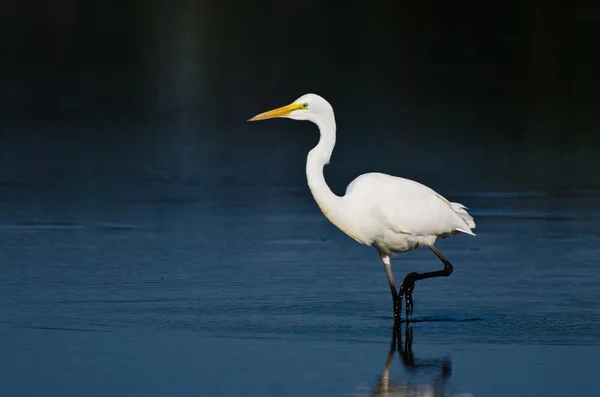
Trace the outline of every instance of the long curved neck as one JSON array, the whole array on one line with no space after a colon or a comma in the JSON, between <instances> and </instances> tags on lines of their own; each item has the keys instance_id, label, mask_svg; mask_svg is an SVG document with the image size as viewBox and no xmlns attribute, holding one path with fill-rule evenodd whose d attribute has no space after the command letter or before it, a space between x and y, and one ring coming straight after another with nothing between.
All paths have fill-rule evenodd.
<instances>
[{"instance_id":1,"label":"long curved neck","mask_svg":"<svg viewBox=\"0 0 600 397\"><path fill-rule=\"evenodd\" d=\"M308 185L315 200L323 213L327 217L339 207L341 198L333 193L327 184L324 177L323 170L324 166L329 163L330 158L336 142L336 125L334 115L332 114L315 121L320 131L320 138L319 142L309 153L307 157L306 170Z\"/></svg>"}]
</instances>

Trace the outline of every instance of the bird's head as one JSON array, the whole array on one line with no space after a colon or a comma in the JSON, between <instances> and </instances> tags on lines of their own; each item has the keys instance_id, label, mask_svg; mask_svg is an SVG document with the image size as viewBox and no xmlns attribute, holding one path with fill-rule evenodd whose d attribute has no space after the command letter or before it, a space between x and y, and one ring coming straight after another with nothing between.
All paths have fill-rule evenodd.
<instances>
[{"instance_id":1,"label":"bird's head","mask_svg":"<svg viewBox=\"0 0 600 397\"><path fill-rule=\"evenodd\" d=\"M325 99L318 95L309 93L300 97L290 104L285 106L281 107L259 114L248 120L249 121L256 121L274 118L288 118L296 120L308 120L316 123L320 118L324 117L333 116L333 111L331 106Z\"/></svg>"}]
</instances>

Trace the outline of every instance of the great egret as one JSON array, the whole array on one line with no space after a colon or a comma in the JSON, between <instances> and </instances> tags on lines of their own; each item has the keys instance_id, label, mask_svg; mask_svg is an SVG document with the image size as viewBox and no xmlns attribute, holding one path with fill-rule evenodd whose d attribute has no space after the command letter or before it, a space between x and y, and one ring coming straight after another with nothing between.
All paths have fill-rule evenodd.
<instances>
[{"instance_id":1,"label":"great egret","mask_svg":"<svg viewBox=\"0 0 600 397\"><path fill-rule=\"evenodd\" d=\"M285 118L310 121L317 125L320 131L320 142L308 153L306 165L307 182L315 201L326 218L343 232L361 244L376 248L385 267L393 300L394 320L399 323L403 296L406 301L406 316L407 322L413 311L413 293L416 281L433 277L448 276L453 272L453 266L434 246L435 241L461 232L474 236L475 223L462 204L449 201L433 190L415 181L380 173L368 173L359 176L348 185L344 196L338 196L329 189L323 174L323 166L328 164L336 141L336 123L333 109L329 102L318 95L308 93L288 105L256 115L248 121L255 121L276 118ZM411 272L405 278L397 292L389 257L421 246L429 247L444 264L443 270L421 273Z\"/></svg>"}]
</instances>

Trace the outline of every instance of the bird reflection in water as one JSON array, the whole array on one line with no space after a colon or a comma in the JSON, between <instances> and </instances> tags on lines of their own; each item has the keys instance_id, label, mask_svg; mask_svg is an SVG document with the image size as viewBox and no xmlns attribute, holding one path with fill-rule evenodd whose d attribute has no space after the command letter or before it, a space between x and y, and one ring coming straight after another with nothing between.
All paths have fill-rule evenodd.
<instances>
[{"instance_id":1,"label":"bird reflection in water","mask_svg":"<svg viewBox=\"0 0 600 397\"><path fill-rule=\"evenodd\" d=\"M452 394L447 391L447 382L451 375L452 365L449 358L437 358L425 360L420 360L415 358L412 348L413 340L413 332L412 327L407 324L405 327L405 340L403 340L401 327L394 327L393 330L392 340L385 365L378 382L372 390L364 392L353 393L352 396L395 397L407 396L414 397L438 397L436 396L473 397L471 393ZM413 374L425 372L431 372L434 374L429 383L416 384L409 382L393 382L390 376L392 363L397 350L403 368L409 373Z\"/></svg>"}]
</instances>

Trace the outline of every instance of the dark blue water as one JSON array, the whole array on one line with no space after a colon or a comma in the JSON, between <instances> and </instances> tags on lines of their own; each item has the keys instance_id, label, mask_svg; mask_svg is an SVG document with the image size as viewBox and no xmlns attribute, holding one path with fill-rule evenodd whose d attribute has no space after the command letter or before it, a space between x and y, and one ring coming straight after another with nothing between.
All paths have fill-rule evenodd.
<instances>
[{"instance_id":1,"label":"dark blue water","mask_svg":"<svg viewBox=\"0 0 600 397\"><path fill-rule=\"evenodd\" d=\"M402 332L403 342L385 370L392 339L391 300L384 269L374 249L359 245L327 222L312 200L304 179L304 155L318 139L311 126L293 128L289 122L272 127L247 127L243 141L179 142L175 150L140 142L114 148L91 141L53 143L51 139L36 143L14 140L5 150L4 165L15 165L14 157L32 159L2 171L0 241L0 395L5 396L237 396L346 396L419 390L425 395L526 396L597 396L600 347L600 273L599 258L600 184L595 173L600 159L594 146L551 147L455 142L439 133L434 141L390 137L386 143L366 138L359 150L344 142L343 131L326 176L338 194L359 172L382 171L418 179L451 199L467 205L477 221L477 237L459 236L438 243L438 248L455 265L452 277L422 281L415 289L414 323ZM397 280L409 272L439 269L441 263L426 249L394 257L392 264ZM312 131L308 135L274 134L272 128ZM55 153L41 162L35 152Z\"/></svg>"}]
</instances>

